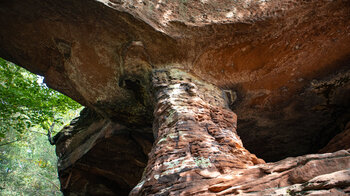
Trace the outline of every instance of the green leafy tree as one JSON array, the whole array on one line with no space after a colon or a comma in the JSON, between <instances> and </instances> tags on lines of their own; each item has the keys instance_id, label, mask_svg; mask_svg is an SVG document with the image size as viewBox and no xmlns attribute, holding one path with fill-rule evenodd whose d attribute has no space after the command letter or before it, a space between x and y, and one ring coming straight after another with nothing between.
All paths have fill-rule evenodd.
<instances>
[{"instance_id":1,"label":"green leafy tree","mask_svg":"<svg viewBox=\"0 0 350 196\"><path fill-rule=\"evenodd\" d=\"M42 127L31 127L21 139L21 140L6 145L0 146L0 195L31 195L36 196L41 195L45 196L52 195L63 195L60 191L60 184L57 175L57 166L56 168L57 159L55 152L55 147L49 144L46 134ZM77 116L80 110L69 110L61 116L65 124L69 122L72 118ZM12 140L16 138L17 134L13 132L6 134L6 138ZM57 126L54 131L58 131L61 127Z\"/></svg>"},{"instance_id":2,"label":"green leafy tree","mask_svg":"<svg viewBox=\"0 0 350 196\"><path fill-rule=\"evenodd\" d=\"M39 126L45 129L49 129L50 125L54 122L58 124L62 124L62 119L57 116L63 113L70 109L76 109L81 107L79 104L67 97L51 89L47 88L45 84L42 81L42 77L36 75L29 72L23 68L17 66L0 58L0 142L3 141L7 133L15 131L19 137L23 136L23 133L31 127L35 126Z\"/></svg>"},{"instance_id":3,"label":"green leafy tree","mask_svg":"<svg viewBox=\"0 0 350 196\"><path fill-rule=\"evenodd\" d=\"M34 132L29 132L22 140L8 145L0 146L0 195L62 195L59 187L60 185L57 176L57 172L56 163L57 159L54 151L54 147L49 144L45 135L41 135Z\"/></svg>"},{"instance_id":4,"label":"green leafy tree","mask_svg":"<svg viewBox=\"0 0 350 196\"><path fill-rule=\"evenodd\" d=\"M54 147L49 144L47 136L47 130L55 123L53 133L57 132L74 117L78 115L78 113L81 109L80 105L69 98L47 87L42 81L42 77L36 75L29 72L24 69L4 60L0 58L0 195L60 195L56 164L57 158L54 151Z\"/></svg>"}]
</instances>

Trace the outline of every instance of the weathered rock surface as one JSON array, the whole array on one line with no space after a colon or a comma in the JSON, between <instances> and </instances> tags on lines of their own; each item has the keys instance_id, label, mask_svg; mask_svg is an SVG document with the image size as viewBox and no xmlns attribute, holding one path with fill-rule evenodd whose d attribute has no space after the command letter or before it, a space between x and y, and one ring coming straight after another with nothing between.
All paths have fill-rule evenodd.
<instances>
[{"instance_id":1,"label":"weathered rock surface","mask_svg":"<svg viewBox=\"0 0 350 196\"><path fill-rule=\"evenodd\" d=\"M243 146L242 142L236 132L237 121L237 117L228 107L227 102L227 98L224 92L215 86L207 83L181 70L175 69L162 69L153 71L152 83L155 90L155 96L156 102L154 116L153 131L156 139L149 157L148 163L141 181L129 195L180 195L206 193L201 189L206 187L201 185L209 179L214 179L220 175L229 173L232 169L243 168L256 164L265 163L264 161L249 153Z\"/></svg>"},{"instance_id":2,"label":"weathered rock surface","mask_svg":"<svg viewBox=\"0 0 350 196\"><path fill-rule=\"evenodd\" d=\"M174 67L182 68L223 89L235 91L235 95L231 107L238 115L238 132L248 149L268 161L278 160L284 157L316 152L327 144L332 137L339 133L339 127L348 121L349 117L350 2L346 0L331 1L325 0L316 0L304 1L300 0L236 1L136 1L52 0L44 1L1 0L0 5L1 25L0 34L0 56L16 63L44 76L47 84L95 110L102 115L119 122L130 125L142 125L152 122L152 104L147 95L151 68Z\"/></svg>"},{"instance_id":3,"label":"weathered rock surface","mask_svg":"<svg viewBox=\"0 0 350 196\"><path fill-rule=\"evenodd\" d=\"M93 112L85 109L78 120L74 120L72 124L55 137L59 159L59 173L63 192L67 195L128 195L129 191L135 186L143 173L141 181L129 195L237 195L350 195L350 149L331 153L307 155L266 164L245 150L235 130L236 124L236 115L227 108L227 94L213 85L208 84L193 76L181 70L168 70L164 69L155 71L154 76L157 104L155 108L155 118L153 131L157 138L151 151L153 137L149 127L137 130L131 129L104 119ZM148 152L150 158L147 164L147 156Z\"/></svg>"},{"instance_id":4,"label":"weathered rock surface","mask_svg":"<svg viewBox=\"0 0 350 196\"><path fill-rule=\"evenodd\" d=\"M236 137L233 114L229 109L238 114L237 132L247 149L266 161L276 161L287 157L319 152L330 152L349 147L348 130L345 125L350 120L350 0L282 0L202 1L84 0L48 0L44 1L0 0L0 56L45 77L45 82L51 87L71 97L95 112L97 116L84 124L74 125L57 136L57 151L60 158L60 176L63 191L68 194L126 194L137 183L147 162L147 153L150 152L154 104L151 76L152 70L167 68L178 68L226 92L228 108L219 114L227 123L215 125L228 127ZM285 187L294 184L301 184L288 188L293 192L306 191L304 183L310 181L312 177L299 181L280 185ZM332 188L313 194L338 194L349 189L337 190ZM345 176L344 169L335 167L334 176ZM274 175L255 173L251 179ZM250 167L249 155L242 159L245 165ZM233 191L234 182L230 181L231 190L222 189L223 193Z\"/></svg>"},{"instance_id":5,"label":"weathered rock surface","mask_svg":"<svg viewBox=\"0 0 350 196\"><path fill-rule=\"evenodd\" d=\"M152 146L153 138L151 131L151 127L135 128L131 129L119 124L102 118L92 111L84 108L79 119L73 120L71 124L55 136L56 147L56 151L58 158L58 171L61 184L61 191L67 195L127 195L140 179L143 171L148 159L147 155L150 151Z\"/></svg>"},{"instance_id":6,"label":"weathered rock surface","mask_svg":"<svg viewBox=\"0 0 350 196\"><path fill-rule=\"evenodd\" d=\"M317 154L308 155L294 158L289 158L273 163L262 164L245 169L234 171L228 175L218 176L213 183L209 180L205 189L208 193L215 193L215 195L234 195L238 194L245 195L350 195L350 150L342 150L334 153Z\"/></svg>"}]
</instances>

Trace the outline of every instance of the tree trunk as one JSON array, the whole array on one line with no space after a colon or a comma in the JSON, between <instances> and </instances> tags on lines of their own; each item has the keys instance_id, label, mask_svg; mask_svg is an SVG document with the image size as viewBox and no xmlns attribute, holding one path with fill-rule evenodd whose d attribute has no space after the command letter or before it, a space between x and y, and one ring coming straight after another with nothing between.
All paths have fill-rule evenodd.
<instances>
[{"instance_id":1,"label":"tree trunk","mask_svg":"<svg viewBox=\"0 0 350 196\"><path fill-rule=\"evenodd\" d=\"M153 70L152 82L153 84L155 104L153 130L154 135L156 139L153 145L152 151L149 154L149 160L140 183L134 188L130 195L155 195L210 194L208 187L226 174L235 169L243 168L265 162L250 153L243 147L242 142L236 132L237 118L235 114L228 108L228 99L225 93L217 87L211 84L205 82L190 74L178 69Z\"/></svg>"}]
</instances>

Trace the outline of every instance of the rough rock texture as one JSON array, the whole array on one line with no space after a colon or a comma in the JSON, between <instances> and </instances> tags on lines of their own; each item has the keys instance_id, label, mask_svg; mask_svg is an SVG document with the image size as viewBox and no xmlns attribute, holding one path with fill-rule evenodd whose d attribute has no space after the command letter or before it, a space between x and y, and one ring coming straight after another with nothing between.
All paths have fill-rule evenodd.
<instances>
[{"instance_id":1,"label":"rough rock texture","mask_svg":"<svg viewBox=\"0 0 350 196\"><path fill-rule=\"evenodd\" d=\"M119 124L111 124L89 110L84 110L81 114L80 118L75 120L59 134L55 138L59 160L59 173L62 189L65 195L128 195L129 191L136 185L142 174L147 162L147 154L151 151L152 135L149 130L144 130L148 135L138 131L128 129ZM215 164L203 158L195 160L193 170L179 172L195 178L185 180L187 186L181 187L177 184L172 184L172 188L177 187L180 192L186 195L196 194L203 195L233 195L238 194L255 195L350 195L350 149L332 153L307 155L299 157L291 158L272 163L254 165L248 161L241 165L240 161L228 164L225 172L215 172ZM157 171L178 173L177 169L187 166L191 162L186 163L174 160L168 164L159 162L159 168L152 168L147 171L157 178ZM175 154L167 154L163 151L176 150L168 147L174 142L181 144L181 137L176 138L169 134L167 138L159 137L158 143L170 145L162 146L166 149L155 148L161 152L159 158L174 158ZM174 180L182 177L172 178L167 178L163 176L163 180ZM197 152L201 152L201 149L192 147ZM77 134L84 135L79 137L70 137ZM202 155L206 156L208 151L204 151ZM155 183L155 179L147 183ZM166 192L172 189L162 189ZM195 134L197 138L203 136ZM90 147L76 147L86 145ZM162 180L159 175L157 180ZM93 132L98 134L92 136ZM189 150L187 147L184 151Z\"/></svg>"},{"instance_id":2,"label":"rough rock texture","mask_svg":"<svg viewBox=\"0 0 350 196\"><path fill-rule=\"evenodd\" d=\"M293 158L289 158L273 163L262 164L245 169L236 170L226 175L219 176L214 180L208 180L204 189L208 193L214 193L217 195L233 195L237 194L250 195L350 195L350 149L348 150L342 150L334 153L318 154L314 154Z\"/></svg>"},{"instance_id":3,"label":"rough rock texture","mask_svg":"<svg viewBox=\"0 0 350 196\"><path fill-rule=\"evenodd\" d=\"M276 161L291 156L297 156L320 151L325 152L337 150L348 145L346 124L350 117L350 0L227 0L217 1L199 0L174 1L160 0L42 0L0 0L0 56L45 77L45 82L51 87L71 97L97 113L98 119L92 121L79 131L68 129L57 136L57 147L60 159L62 189L68 194L83 190L92 194L99 194L98 190L106 194L119 192L125 195L137 181L136 176L141 176L142 165L132 157L144 157L141 163L146 163L146 148L140 144L151 142L150 138L153 120L154 102L151 75L153 69L178 68L223 90L226 94L228 107L238 115L237 131L246 149L267 161ZM101 154L113 142L109 158L101 163ZM112 156L121 161L130 160L130 165L117 164L114 168ZM136 178L129 178L128 167L135 168L132 173ZM111 185L107 183L112 177L116 181ZM237 128L230 124L231 131Z\"/></svg>"},{"instance_id":4,"label":"rough rock texture","mask_svg":"<svg viewBox=\"0 0 350 196\"><path fill-rule=\"evenodd\" d=\"M148 159L147 155L151 150L153 139L151 128L133 129L128 128L120 124L102 118L89 109L84 109L78 119L73 120L71 124L61 131L54 139L56 143L56 151L58 158L58 171L61 184L61 191L67 195L127 195L140 179L143 171Z\"/></svg>"},{"instance_id":5,"label":"rough rock texture","mask_svg":"<svg viewBox=\"0 0 350 196\"><path fill-rule=\"evenodd\" d=\"M50 0L44 1L1 0L0 5L1 25L0 34L0 56L16 63L44 76L47 84L95 110L102 115L123 124L141 126L152 122L152 104L147 94L149 86L150 69L174 66L194 73L201 78L223 89L235 91L230 108L238 114L238 133L249 150L268 161L315 152L326 145L332 137L340 131L339 127L348 121L349 117L350 1L344 0L331 1L325 0L277 0L255 1L250 0L234 1L229 0L219 1L168 1L76 0Z\"/></svg>"},{"instance_id":6,"label":"rough rock texture","mask_svg":"<svg viewBox=\"0 0 350 196\"><path fill-rule=\"evenodd\" d=\"M265 162L254 155L249 153L243 146L242 142L236 132L237 118L235 114L227 108L227 98L223 91L215 86L200 80L181 70L175 69L154 70L152 81L155 91L156 107L155 105L153 129L156 139L149 157L148 163L141 181L129 195L164 195L197 194L204 192L197 189L209 179L214 179L221 174L229 173L233 169L241 168Z\"/></svg>"}]
</instances>

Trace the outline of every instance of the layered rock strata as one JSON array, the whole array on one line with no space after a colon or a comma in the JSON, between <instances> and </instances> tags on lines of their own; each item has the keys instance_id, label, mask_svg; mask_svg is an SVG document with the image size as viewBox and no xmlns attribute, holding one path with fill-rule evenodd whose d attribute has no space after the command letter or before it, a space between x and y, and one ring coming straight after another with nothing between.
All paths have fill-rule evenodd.
<instances>
[{"instance_id":1,"label":"layered rock strata","mask_svg":"<svg viewBox=\"0 0 350 196\"><path fill-rule=\"evenodd\" d=\"M195 77L190 74L178 69L164 69L153 71L153 76L152 80L156 103L154 114L153 132L156 138L141 182L136 186L130 195L158 195L162 194L166 195L195 194L207 192L201 188L204 179L214 179L220 175L229 173L234 169L242 169L257 164L264 163L263 159L259 159L244 148L242 142L236 132L237 122L237 117L228 107L228 99L224 91Z\"/></svg>"},{"instance_id":2,"label":"layered rock strata","mask_svg":"<svg viewBox=\"0 0 350 196\"><path fill-rule=\"evenodd\" d=\"M229 108L239 114L237 132L248 150L269 162L317 152L331 152L348 147L349 130L346 125L350 118L350 0L264 0L180 1L140 0L136 1L114 0L30 0L1 0L0 5L0 56L45 77L46 85L69 96L98 114L99 118L83 123L73 124L57 136L57 148L60 164L59 169L62 188L65 194L106 195L126 195L137 183L147 162L147 156L152 142L153 102L150 92L152 87L150 76L152 70L175 67L196 75L204 81L225 90ZM235 129L220 120L235 121L227 107L209 102L210 108L218 107L218 120L204 120L218 124L209 128L216 127L225 133L223 127ZM260 168L255 175L244 178L232 172L242 183L262 177L274 175L276 173L259 173ZM307 167L310 172L325 165L336 170L344 170L334 165L327 165L328 157L322 162L316 162L314 167ZM249 154L240 161L235 166L252 167ZM217 181L200 183L203 188L226 181L218 176ZM154 128L156 135L164 123L156 119ZM220 131L204 138L216 138ZM236 194L232 188L222 194ZM260 188L259 192L268 187L275 187L276 183ZM333 176L346 176L346 172L339 172ZM335 184L346 193L345 185ZM230 162L223 172L228 172L232 166ZM206 165L207 161L200 159L197 163ZM237 189L236 193L254 193ZM299 161L297 168L308 163ZM187 120L189 125L197 126L193 121ZM304 191L300 187L293 192L298 193ZM197 150L204 157L210 154ZM229 141L222 146L232 147ZM291 184L282 183L277 186L288 186ZM230 148L221 147L224 153ZM198 120L198 128L204 123ZM326 155L311 155L319 158ZM275 176L283 181L284 176ZM189 170L195 170L190 163ZM228 187L238 185L232 182ZM304 183L309 180L291 183ZM220 194L212 190L212 194Z\"/></svg>"},{"instance_id":3,"label":"layered rock strata","mask_svg":"<svg viewBox=\"0 0 350 196\"><path fill-rule=\"evenodd\" d=\"M155 103L153 129L153 136L156 138L151 151L152 141L151 127L135 128L130 128L105 118L88 109L84 109L78 119L72 121L71 125L62 130L54 139L57 147L58 167L62 190L65 195L129 195L166 195L275 195L328 194L345 195L350 193L350 179L349 175L350 161L350 152L343 150L335 153L308 155L265 164L263 160L248 152L244 147L236 131L237 123L237 116L228 107L234 96L234 92L220 89L183 70L174 68L154 70L152 76L153 91ZM348 130L348 124L344 130L344 134ZM330 142L329 146L333 146L334 142ZM339 144L345 144L340 139Z\"/></svg>"},{"instance_id":4,"label":"layered rock strata","mask_svg":"<svg viewBox=\"0 0 350 196\"><path fill-rule=\"evenodd\" d=\"M215 180L208 180L204 183L205 187L201 189L207 190L208 195L269 195L273 196L282 195L336 195L345 196L350 194L350 149L348 150L343 150L332 153L320 154L313 154L297 157L285 159L277 162L257 165L244 169L237 169L226 175L217 176Z\"/></svg>"},{"instance_id":5,"label":"layered rock strata","mask_svg":"<svg viewBox=\"0 0 350 196\"><path fill-rule=\"evenodd\" d=\"M56 153L58 157L58 172L61 185L61 191L66 195L128 195L130 191L138 182L147 163L147 155L150 151L152 146L153 138L151 131L151 127L131 128L104 118L98 115L93 111L89 109L84 109L81 113L80 117L72 121L70 125L65 127L61 132L54 137L54 141L56 144Z\"/></svg>"},{"instance_id":6,"label":"layered rock strata","mask_svg":"<svg viewBox=\"0 0 350 196\"><path fill-rule=\"evenodd\" d=\"M66 195L128 195L131 189L136 186L131 195L155 195L152 190L159 190L165 194L169 191L176 195L324 195L350 195L350 150L343 150L332 153L307 155L293 158L288 158L277 162L254 165L254 161L249 161L255 156L250 154L246 157L239 156L240 160L235 159L232 155L239 155L239 153L228 153L226 163L220 162L209 162L214 159L200 158L199 153L203 158L211 154L205 147L203 149L193 148L179 148L186 141L192 141L196 138L209 138L205 141L212 144L209 134L203 131L198 135L191 137L190 133L197 130L191 129L185 138L179 134L184 131L174 132L162 132L169 137L159 137L154 146L145 172L144 169L147 164L147 155L151 150L153 137L148 128L143 130L131 129L119 124L102 118L91 110L85 109L79 118L75 120L55 137L59 162L58 168L62 192ZM185 155L188 160L174 160L171 158L184 157L180 155ZM227 167L223 173L216 169L223 165ZM182 154L175 154L171 149L185 152ZM220 107L220 102L216 102L212 108ZM136 185L142 175L144 173L141 183L137 186ZM179 96L186 96L185 88ZM157 157L159 166L153 165ZM239 139L230 144L240 144ZM211 96L214 91L210 90L206 92ZM154 178L146 182L146 176ZM228 162L230 157L234 162ZM198 153L191 156L193 151ZM229 111L231 117L235 115ZM158 150L158 156L154 156ZM194 126L190 128L201 128Z\"/></svg>"},{"instance_id":7,"label":"layered rock strata","mask_svg":"<svg viewBox=\"0 0 350 196\"><path fill-rule=\"evenodd\" d=\"M346 0L262 0L258 1L248 0L195 1L125 0L33 0L29 1L17 0L1 0L0 5L0 56L45 77L45 81L47 85L69 96L85 106L95 110L101 115L114 121L129 126L152 126L152 102L147 95L150 85L148 78L150 70L176 65L197 75L202 79L223 89L235 91L230 108L238 114L238 132L247 149L267 161L275 161L288 157L317 152L343 129L341 125L349 121L350 105L349 65L350 59L350 2Z\"/></svg>"}]
</instances>

